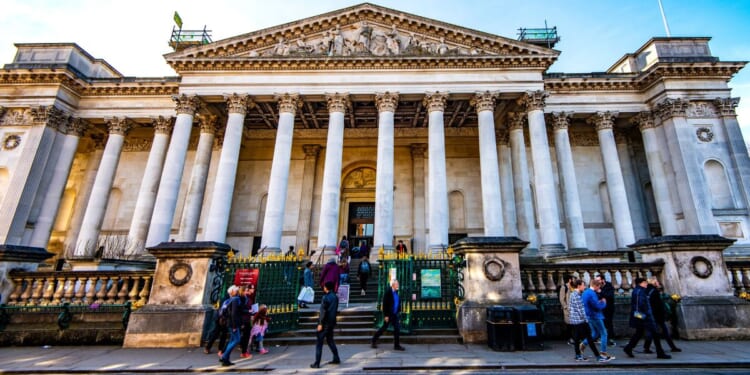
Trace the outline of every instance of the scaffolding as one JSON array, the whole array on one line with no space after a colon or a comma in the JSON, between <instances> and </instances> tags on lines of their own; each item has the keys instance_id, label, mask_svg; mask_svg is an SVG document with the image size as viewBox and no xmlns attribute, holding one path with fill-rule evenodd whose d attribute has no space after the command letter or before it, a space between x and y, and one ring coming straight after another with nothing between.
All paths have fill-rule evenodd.
<instances>
[{"instance_id":1,"label":"scaffolding","mask_svg":"<svg viewBox=\"0 0 750 375\"><path fill-rule=\"evenodd\" d=\"M207 30L205 25L203 30L183 30L181 27L177 28L173 26L172 32L169 44L175 51L179 51L189 47L197 46L212 43L211 34L211 30Z\"/></svg>"},{"instance_id":2,"label":"scaffolding","mask_svg":"<svg viewBox=\"0 0 750 375\"><path fill-rule=\"evenodd\" d=\"M556 27L549 28L545 26L544 28L518 28L518 40L524 42L549 48L552 48L560 39L557 33Z\"/></svg>"}]
</instances>

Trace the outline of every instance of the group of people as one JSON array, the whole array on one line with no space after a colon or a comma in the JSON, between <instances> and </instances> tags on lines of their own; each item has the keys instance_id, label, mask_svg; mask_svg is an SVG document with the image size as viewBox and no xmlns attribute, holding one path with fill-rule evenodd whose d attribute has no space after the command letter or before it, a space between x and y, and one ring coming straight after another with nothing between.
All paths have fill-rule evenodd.
<instances>
[{"instance_id":1,"label":"group of people","mask_svg":"<svg viewBox=\"0 0 750 375\"><path fill-rule=\"evenodd\" d=\"M583 354L586 347L590 347L598 362L607 362L616 358L607 352L607 348L615 345L611 338L614 334L613 322L615 303L615 290L611 283L602 274L598 274L590 281L588 289L583 281L570 275L566 276L559 297L570 338L569 343L574 346L576 361L588 361ZM659 291L660 285L656 278L647 279L635 278L635 286L631 298L630 326L637 330L623 350L628 357L634 357L633 350L643 335L647 333L643 353L653 353L650 348L652 340L656 348L657 358L668 359L672 357L665 353L659 340L663 336L674 353L682 351L672 341L666 323L666 311ZM598 348L595 340L599 340Z\"/></svg>"},{"instance_id":2,"label":"group of people","mask_svg":"<svg viewBox=\"0 0 750 375\"><path fill-rule=\"evenodd\" d=\"M255 288L252 284L241 287L234 285L230 286L227 291L229 296L215 313L214 327L210 333L204 349L205 354L209 354L214 343L218 339L218 350L219 360L222 366L230 366L234 364L230 360L230 353L240 344L242 358L252 358L250 351L255 347L256 351L263 355L269 352L263 345L263 339L271 319L268 315L267 305L255 305Z\"/></svg>"}]
</instances>

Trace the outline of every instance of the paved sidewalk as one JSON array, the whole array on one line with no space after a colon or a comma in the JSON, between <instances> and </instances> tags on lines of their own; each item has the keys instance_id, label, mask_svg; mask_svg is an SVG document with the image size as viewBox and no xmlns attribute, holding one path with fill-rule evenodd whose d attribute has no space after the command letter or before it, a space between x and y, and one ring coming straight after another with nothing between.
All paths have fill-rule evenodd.
<instances>
[{"instance_id":1,"label":"paved sidewalk","mask_svg":"<svg viewBox=\"0 0 750 375\"><path fill-rule=\"evenodd\" d=\"M338 345L343 364L339 365L325 365L319 370L310 369L314 354L314 346L271 347L267 355L256 354L250 359L240 359L238 351L231 356L235 366L220 367L216 353L204 354L202 348L180 349L126 349L110 346L54 347L12 347L0 349L0 374L107 373L180 373L272 371L279 374L300 373L318 373L399 372L469 370L482 371L526 369L579 369L594 370L603 367L637 370L660 368L721 368L750 369L750 342L742 341L705 342L689 341L676 341L684 352L674 354L671 360L656 359L656 354L636 354L636 358L627 358L620 347L626 342L620 339L617 346L608 352L618 358L603 365L592 360L582 363L575 363L573 348L562 341L548 342L545 351L495 352L483 345L438 344L430 345L406 345L406 352L396 352L383 342L378 349L372 349L367 345ZM330 351L324 346L323 363L331 359Z\"/></svg>"}]
</instances>

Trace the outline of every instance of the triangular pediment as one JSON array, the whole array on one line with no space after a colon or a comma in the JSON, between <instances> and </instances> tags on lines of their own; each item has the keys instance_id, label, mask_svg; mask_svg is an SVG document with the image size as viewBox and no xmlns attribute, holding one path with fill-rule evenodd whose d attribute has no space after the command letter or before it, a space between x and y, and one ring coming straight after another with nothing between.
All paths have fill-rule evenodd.
<instances>
[{"instance_id":1,"label":"triangular pediment","mask_svg":"<svg viewBox=\"0 0 750 375\"><path fill-rule=\"evenodd\" d=\"M221 40L205 45L188 48L165 55L168 62L178 71L195 65L187 62L201 61L200 65L205 67L207 61L232 61L233 66L238 62L300 60L365 60L444 59L515 60L515 65L525 65L522 61L532 62L532 65L546 68L555 60L559 51L430 19L371 4L365 3L359 5Z\"/></svg>"}]
</instances>

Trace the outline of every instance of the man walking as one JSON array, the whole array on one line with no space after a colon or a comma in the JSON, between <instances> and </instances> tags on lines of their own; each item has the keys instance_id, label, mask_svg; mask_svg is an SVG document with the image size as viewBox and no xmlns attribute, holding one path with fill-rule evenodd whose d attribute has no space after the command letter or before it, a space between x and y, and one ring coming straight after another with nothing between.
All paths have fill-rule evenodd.
<instances>
[{"instance_id":1,"label":"man walking","mask_svg":"<svg viewBox=\"0 0 750 375\"><path fill-rule=\"evenodd\" d=\"M391 286L390 290L386 291L382 303L382 310L384 317L384 322L372 338L371 343L371 348L377 348L377 340L383 333L388 328L389 324L393 324L394 344L394 350L402 351L406 350L400 344L399 340L400 336L400 329L399 314L401 310L401 305L398 293L399 287L399 282L395 279L391 281Z\"/></svg>"},{"instance_id":2,"label":"man walking","mask_svg":"<svg viewBox=\"0 0 750 375\"><path fill-rule=\"evenodd\" d=\"M594 339L601 338L600 356L613 359L615 358L607 354L607 345L608 335L603 322L604 318L603 311L606 306L606 300L598 296L600 290L601 284L598 279L592 279L590 283L590 287L583 292L582 296L582 300L591 332L591 337ZM582 352L587 344L593 346L597 345L593 342L588 342L584 341L581 345Z\"/></svg>"},{"instance_id":3,"label":"man walking","mask_svg":"<svg viewBox=\"0 0 750 375\"><path fill-rule=\"evenodd\" d=\"M612 340L615 336L613 321L615 310L615 289L611 282L606 280L603 274L597 274L595 279L600 281L601 285L599 296L600 298L604 298L607 304L603 311L604 319L604 326L608 335L608 346L616 346L615 342Z\"/></svg>"},{"instance_id":4,"label":"man walking","mask_svg":"<svg viewBox=\"0 0 750 375\"><path fill-rule=\"evenodd\" d=\"M630 357L634 357L632 350L646 331L650 333L654 341L657 353L657 358L662 359L669 359L672 357L666 354L661 346L660 337L656 327L652 309L646 292L647 280L642 278L635 278L636 287L632 294L631 300L630 327L637 329L628 343L622 350Z\"/></svg>"},{"instance_id":5,"label":"man walking","mask_svg":"<svg viewBox=\"0 0 750 375\"><path fill-rule=\"evenodd\" d=\"M648 279L648 284L646 291L653 314L657 329L660 329L660 333L670 347L671 352L681 352L682 350L675 345L672 339L668 328L666 324L666 312L659 289L661 288L659 281L654 277ZM647 335L644 341L643 353L653 353L650 349L652 339L653 338Z\"/></svg>"},{"instance_id":6,"label":"man walking","mask_svg":"<svg viewBox=\"0 0 750 375\"><path fill-rule=\"evenodd\" d=\"M228 308L229 314L227 325L229 330L230 338L228 343L219 360L222 366L230 366L235 364L230 361L230 355L236 346L240 343L241 335L240 329L242 325L242 308L240 299L238 296L240 288L235 285L233 285L227 289L230 296L230 300Z\"/></svg>"},{"instance_id":7,"label":"man walking","mask_svg":"<svg viewBox=\"0 0 750 375\"><path fill-rule=\"evenodd\" d=\"M593 342L590 332L590 328L588 324L581 296L585 288L583 280L577 279L572 281L571 285L574 290L571 294L569 304L570 322L573 327L573 332L575 356L575 360L579 362L588 360L583 356L579 345L584 339L589 342ZM602 356L595 345L591 345L591 350L597 358L597 362L608 362L612 358Z\"/></svg>"},{"instance_id":8,"label":"man walking","mask_svg":"<svg viewBox=\"0 0 750 375\"><path fill-rule=\"evenodd\" d=\"M323 288L325 295L322 297L317 328L317 332L316 353L315 362L310 365L311 368L320 368L320 362L322 354L323 340L325 339L333 355L333 360L327 363L336 365L341 363L338 351L334 341L334 330L336 323L338 304L338 297L333 291L335 285L331 280L324 284Z\"/></svg>"}]
</instances>

